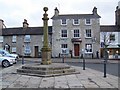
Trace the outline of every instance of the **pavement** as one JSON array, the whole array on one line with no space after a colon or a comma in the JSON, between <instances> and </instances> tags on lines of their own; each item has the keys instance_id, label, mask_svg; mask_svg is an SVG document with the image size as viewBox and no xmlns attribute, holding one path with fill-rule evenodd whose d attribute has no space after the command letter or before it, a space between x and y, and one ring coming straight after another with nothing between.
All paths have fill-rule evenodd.
<instances>
[{"instance_id":1,"label":"pavement","mask_svg":"<svg viewBox=\"0 0 120 90\"><path fill-rule=\"evenodd\" d=\"M1 90L28 90L43 90L41 89L48 90L82 90L92 90L96 89L103 90L105 89L110 90L119 90L118 87L119 82L118 81L119 78L116 76L112 76L114 75L107 74L107 78L103 77L103 72L97 71L86 67L84 71L82 67L75 66L71 66L80 72L80 74L76 74L66 75L51 77L42 77L30 76L17 74L16 69L20 68L23 65L13 65L0 71L0 88L4 88ZM95 59L93 60L86 59L86 62L91 63L101 63L102 59L101 61L100 59L96 61ZM32 60L34 59L35 62L39 62L40 59L36 58L32 58L33 59L28 58L24 59L27 60ZM60 63L61 59L52 59L55 63L55 61ZM112 61L107 61L110 63L116 63L119 61L115 61L116 60ZM73 62L77 62L80 60L78 59L72 59ZM65 60L67 60L64 62L69 62L71 59L66 58ZM81 60L80 62L82 62Z\"/></svg>"}]
</instances>

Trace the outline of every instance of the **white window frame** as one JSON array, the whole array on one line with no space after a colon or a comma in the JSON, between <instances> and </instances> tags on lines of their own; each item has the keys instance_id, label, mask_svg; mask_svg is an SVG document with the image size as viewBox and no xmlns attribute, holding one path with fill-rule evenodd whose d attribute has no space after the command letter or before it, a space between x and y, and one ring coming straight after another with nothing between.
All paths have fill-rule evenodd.
<instances>
[{"instance_id":1,"label":"white window frame","mask_svg":"<svg viewBox=\"0 0 120 90\"><path fill-rule=\"evenodd\" d=\"M16 53L16 49L18 49L16 47L12 47L12 52L15 53Z\"/></svg>"},{"instance_id":2,"label":"white window frame","mask_svg":"<svg viewBox=\"0 0 120 90\"><path fill-rule=\"evenodd\" d=\"M29 35L25 35L24 42L30 42L31 40L31 36Z\"/></svg>"},{"instance_id":3,"label":"white window frame","mask_svg":"<svg viewBox=\"0 0 120 90\"><path fill-rule=\"evenodd\" d=\"M93 53L93 48L92 44L87 44L89 43L85 44L85 53Z\"/></svg>"},{"instance_id":4,"label":"white window frame","mask_svg":"<svg viewBox=\"0 0 120 90\"><path fill-rule=\"evenodd\" d=\"M73 19L73 25L80 25L80 19ZM79 21L76 21L77 20ZM77 22L79 23L76 23Z\"/></svg>"},{"instance_id":5,"label":"white window frame","mask_svg":"<svg viewBox=\"0 0 120 90\"><path fill-rule=\"evenodd\" d=\"M67 21L69 20L65 19L61 19L61 25L67 25ZM62 21L66 20L65 21L65 22Z\"/></svg>"},{"instance_id":6,"label":"white window frame","mask_svg":"<svg viewBox=\"0 0 120 90\"><path fill-rule=\"evenodd\" d=\"M92 20L90 18L88 18L86 19L85 20L85 25L91 25L92 24ZM87 21L89 19L89 22L91 23L87 23Z\"/></svg>"},{"instance_id":7,"label":"white window frame","mask_svg":"<svg viewBox=\"0 0 120 90\"><path fill-rule=\"evenodd\" d=\"M62 29L61 32L61 38L67 38L68 36L68 30L64 29ZM63 31L67 31L67 33L63 33ZM62 37L65 35L66 35L66 37Z\"/></svg>"},{"instance_id":8,"label":"white window frame","mask_svg":"<svg viewBox=\"0 0 120 90\"><path fill-rule=\"evenodd\" d=\"M73 36L74 38L80 38L80 30L79 29L75 29L73 30ZM76 31L76 32L75 31ZM78 31L78 32L77 31ZM77 33L76 33L77 32ZM76 36L75 36L76 35ZM78 36L77 36L78 35Z\"/></svg>"},{"instance_id":9,"label":"white window frame","mask_svg":"<svg viewBox=\"0 0 120 90\"><path fill-rule=\"evenodd\" d=\"M92 30L91 29L85 29L85 38L92 38ZM87 32L89 30L90 31L90 33ZM88 34L90 34L88 35ZM90 36L89 36L90 35Z\"/></svg>"},{"instance_id":10,"label":"white window frame","mask_svg":"<svg viewBox=\"0 0 120 90\"><path fill-rule=\"evenodd\" d=\"M30 55L31 53L31 48L29 44L26 44L24 48L24 54L26 55Z\"/></svg>"},{"instance_id":11,"label":"white window frame","mask_svg":"<svg viewBox=\"0 0 120 90\"><path fill-rule=\"evenodd\" d=\"M68 54L69 52L68 48L68 44L61 44L61 54Z\"/></svg>"},{"instance_id":12,"label":"white window frame","mask_svg":"<svg viewBox=\"0 0 120 90\"><path fill-rule=\"evenodd\" d=\"M0 36L0 42L3 42L3 36Z\"/></svg>"},{"instance_id":13,"label":"white window frame","mask_svg":"<svg viewBox=\"0 0 120 90\"><path fill-rule=\"evenodd\" d=\"M18 36L14 35L12 37L12 42L16 43L15 42L17 41L17 37Z\"/></svg>"}]
</instances>

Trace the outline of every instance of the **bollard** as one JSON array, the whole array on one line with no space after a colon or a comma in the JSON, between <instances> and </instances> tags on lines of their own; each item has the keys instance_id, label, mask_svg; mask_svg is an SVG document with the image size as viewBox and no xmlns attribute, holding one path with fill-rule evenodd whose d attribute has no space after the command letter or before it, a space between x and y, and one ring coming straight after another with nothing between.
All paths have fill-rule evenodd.
<instances>
[{"instance_id":1,"label":"bollard","mask_svg":"<svg viewBox=\"0 0 120 90\"><path fill-rule=\"evenodd\" d=\"M83 70L85 70L85 59L83 57Z\"/></svg>"},{"instance_id":2,"label":"bollard","mask_svg":"<svg viewBox=\"0 0 120 90\"><path fill-rule=\"evenodd\" d=\"M64 54L62 57L62 61L64 64Z\"/></svg>"},{"instance_id":3,"label":"bollard","mask_svg":"<svg viewBox=\"0 0 120 90\"><path fill-rule=\"evenodd\" d=\"M24 56L22 56L22 64L24 64Z\"/></svg>"},{"instance_id":4,"label":"bollard","mask_svg":"<svg viewBox=\"0 0 120 90\"><path fill-rule=\"evenodd\" d=\"M106 60L104 60L104 78L106 78Z\"/></svg>"}]
</instances>

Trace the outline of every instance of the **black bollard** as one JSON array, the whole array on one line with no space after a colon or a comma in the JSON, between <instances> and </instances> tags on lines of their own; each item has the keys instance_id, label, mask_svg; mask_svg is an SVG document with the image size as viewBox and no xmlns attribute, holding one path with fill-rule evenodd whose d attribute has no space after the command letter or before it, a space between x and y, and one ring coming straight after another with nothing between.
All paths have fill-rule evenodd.
<instances>
[{"instance_id":1,"label":"black bollard","mask_svg":"<svg viewBox=\"0 0 120 90\"><path fill-rule=\"evenodd\" d=\"M104 77L106 77L106 60L104 60Z\"/></svg>"},{"instance_id":2,"label":"black bollard","mask_svg":"<svg viewBox=\"0 0 120 90\"><path fill-rule=\"evenodd\" d=\"M24 64L24 56L22 56L22 64Z\"/></svg>"},{"instance_id":3,"label":"black bollard","mask_svg":"<svg viewBox=\"0 0 120 90\"><path fill-rule=\"evenodd\" d=\"M83 56L83 70L85 70L85 60Z\"/></svg>"},{"instance_id":4,"label":"black bollard","mask_svg":"<svg viewBox=\"0 0 120 90\"><path fill-rule=\"evenodd\" d=\"M64 54L62 57L62 61L64 64Z\"/></svg>"}]
</instances>

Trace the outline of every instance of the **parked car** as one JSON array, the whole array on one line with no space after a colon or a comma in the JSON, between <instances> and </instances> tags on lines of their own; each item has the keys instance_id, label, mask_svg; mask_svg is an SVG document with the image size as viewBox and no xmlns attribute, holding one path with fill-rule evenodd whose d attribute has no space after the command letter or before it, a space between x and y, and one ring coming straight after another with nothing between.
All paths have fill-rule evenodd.
<instances>
[{"instance_id":1,"label":"parked car","mask_svg":"<svg viewBox=\"0 0 120 90\"><path fill-rule=\"evenodd\" d=\"M16 59L16 61L19 57L20 56L16 54L12 54L5 50L0 50L0 54L2 54L2 56L11 57Z\"/></svg>"},{"instance_id":2,"label":"parked car","mask_svg":"<svg viewBox=\"0 0 120 90\"><path fill-rule=\"evenodd\" d=\"M3 67L10 67L8 66L13 65L14 61L15 63L15 58L7 57L4 56L4 58L0 53L0 65Z\"/></svg>"}]
</instances>

